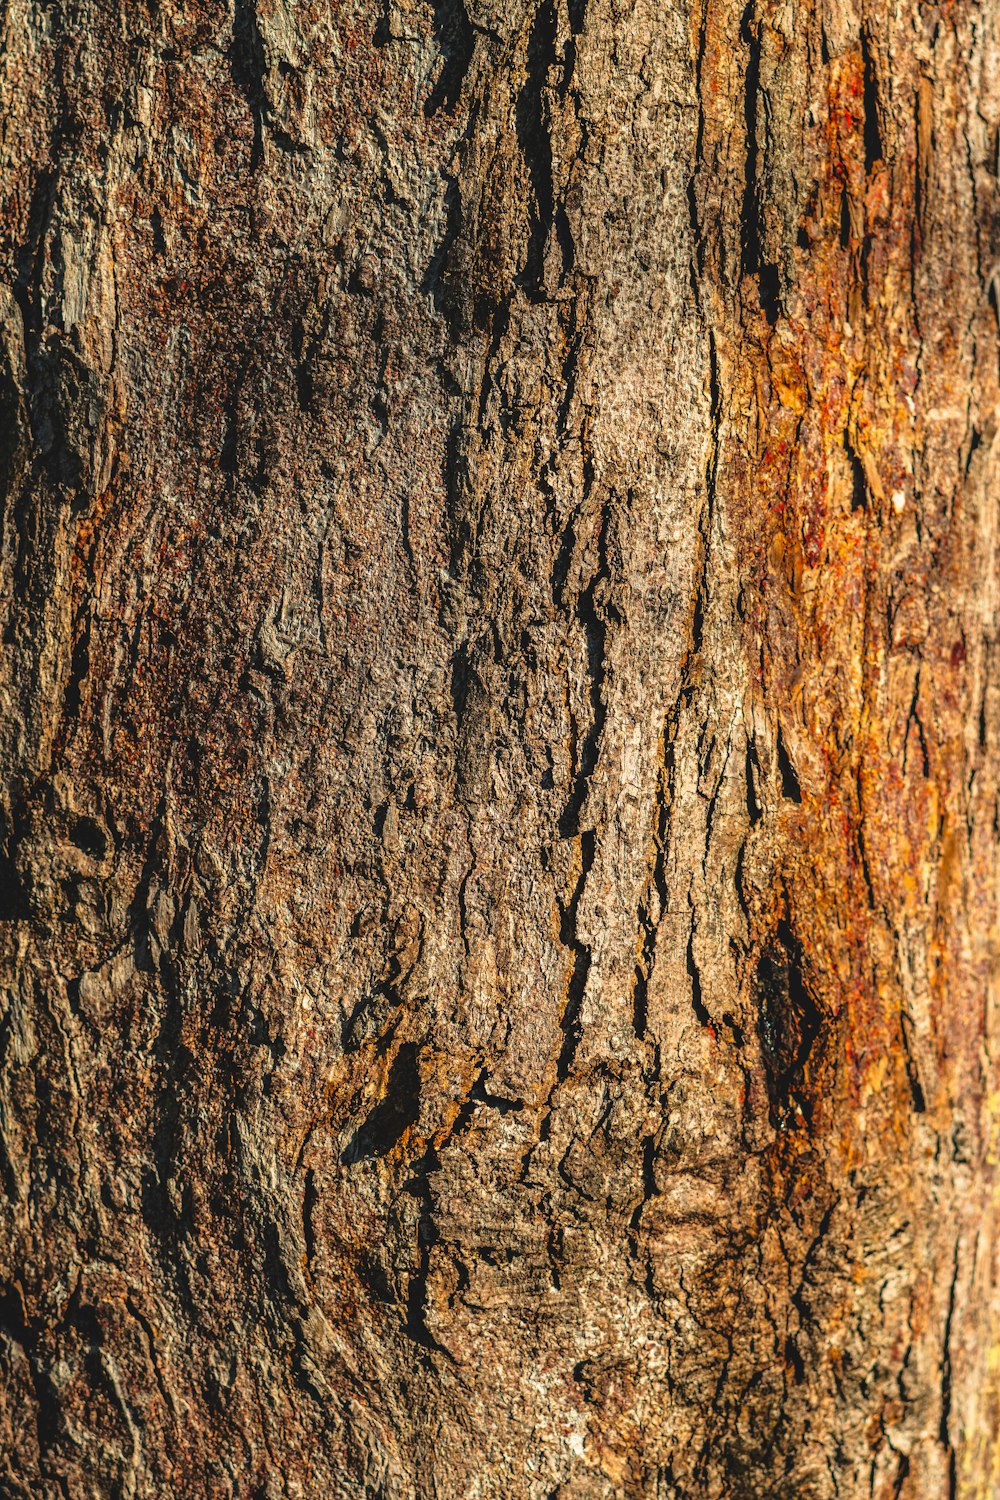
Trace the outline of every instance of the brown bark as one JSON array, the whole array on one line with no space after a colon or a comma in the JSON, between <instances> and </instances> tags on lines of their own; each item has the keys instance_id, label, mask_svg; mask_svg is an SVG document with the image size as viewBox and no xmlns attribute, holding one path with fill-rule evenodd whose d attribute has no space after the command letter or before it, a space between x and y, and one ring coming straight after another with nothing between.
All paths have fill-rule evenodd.
<instances>
[{"instance_id":1,"label":"brown bark","mask_svg":"<svg viewBox=\"0 0 1000 1500\"><path fill-rule=\"evenodd\" d=\"M164 0L7 0L2 14L1 500L0 1495L45 1500L243 1497L995 1500L1000 1491L997 1251L998 503L998 10L969 0L875 4L522 0Z\"/></svg>"}]
</instances>

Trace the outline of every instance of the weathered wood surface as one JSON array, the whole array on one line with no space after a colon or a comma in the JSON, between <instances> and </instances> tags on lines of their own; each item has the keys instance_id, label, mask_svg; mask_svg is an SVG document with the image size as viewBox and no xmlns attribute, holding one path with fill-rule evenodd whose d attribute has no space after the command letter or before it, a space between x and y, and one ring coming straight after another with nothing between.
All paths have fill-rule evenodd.
<instances>
[{"instance_id":1,"label":"weathered wood surface","mask_svg":"<svg viewBox=\"0 0 1000 1500\"><path fill-rule=\"evenodd\" d=\"M997 1215L998 545L998 9L995 4L610 0L249 0L5 1L0 49L2 999L0 1009L0 1493L11 1500L177 1497L842 1500L995 1500L1000 1491Z\"/></svg>"}]
</instances>

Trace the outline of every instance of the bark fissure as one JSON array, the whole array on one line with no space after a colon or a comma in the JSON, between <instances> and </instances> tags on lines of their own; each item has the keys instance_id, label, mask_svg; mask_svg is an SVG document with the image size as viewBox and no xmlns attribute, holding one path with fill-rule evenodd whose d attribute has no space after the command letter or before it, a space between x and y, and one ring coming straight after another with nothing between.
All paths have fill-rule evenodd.
<instances>
[{"instance_id":1,"label":"bark fissure","mask_svg":"<svg viewBox=\"0 0 1000 1500\"><path fill-rule=\"evenodd\" d=\"M689 13L595 0L439 0L332 6L165 4L145 31L93 1L10 11L1 22L0 511L0 1451L11 1499L93 1496L537 1500L992 1500L997 1462L994 974L998 829L996 423L997 26L985 9L957 0L945 22L907 0L897 12L702 1Z\"/></svg>"}]
</instances>

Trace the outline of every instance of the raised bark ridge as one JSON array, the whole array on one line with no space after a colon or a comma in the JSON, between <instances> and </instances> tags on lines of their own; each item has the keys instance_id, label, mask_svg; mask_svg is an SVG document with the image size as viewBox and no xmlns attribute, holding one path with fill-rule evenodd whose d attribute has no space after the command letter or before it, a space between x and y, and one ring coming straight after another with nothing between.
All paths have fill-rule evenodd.
<instances>
[{"instance_id":1,"label":"raised bark ridge","mask_svg":"<svg viewBox=\"0 0 1000 1500\"><path fill-rule=\"evenodd\" d=\"M10 0L4 9L0 339L3 572L0 1079L0 1491L13 1497L470 1497L991 1500L1000 1490L996 1212L997 552L997 33L989 6L877 7L460 0L162 6Z\"/></svg>"}]
</instances>

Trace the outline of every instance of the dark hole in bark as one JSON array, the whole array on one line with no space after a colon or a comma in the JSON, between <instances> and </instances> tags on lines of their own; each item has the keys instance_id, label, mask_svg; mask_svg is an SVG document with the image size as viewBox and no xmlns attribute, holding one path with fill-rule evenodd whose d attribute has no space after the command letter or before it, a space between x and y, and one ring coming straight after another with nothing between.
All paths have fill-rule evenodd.
<instances>
[{"instance_id":1,"label":"dark hole in bark","mask_svg":"<svg viewBox=\"0 0 1000 1500\"><path fill-rule=\"evenodd\" d=\"M486 1086L486 1074L484 1070L473 1085L469 1095L470 1099L487 1107L495 1110L502 1116L512 1112L518 1112L524 1108L524 1101L519 1098L512 1099L491 1093Z\"/></svg>"},{"instance_id":2,"label":"dark hole in bark","mask_svg":"<svg viewBox=\"0 0 1000 1500\"><path fill-rule=\"evenodd\" d=\"M773 1125L788 1125L790 1107L794 1102L805 1118L809 1117L809 1101L801 1090L805 1068L821 1026L820 1012L805 983L802 948L787 922L781 921L774 938L761 955L757 969L757 993L758 1027Z\"/></svg>"},{"instance_id":3,"label":"dark hole in bark","mask_svg":"<svg viewBox=\"0 0 1000 1500\"><path fill-rule=\"evenodd\" d=\"M790 1336L786 1338L785 1355L786 1360L793 1368L795 1384L801 1384L805 1377L805 1369L804 1362L793 1339Z\"/></svg>"},{"instance_id":4,"label":"dark hole in bark","mask_svg":"<svg viewBox=\"0 0 1000 1500\"><path fill-rule=\"evenodd\" d=\"M761 42L751 23L753 7L748 5L742 20L741 37L747 48L744 102L746 138L746 158L742 224L742 268L745 275L757 277L759 302L768 324L774 325L780 312L778 267L775 263L765 260L762 227L762 196L766 180L766 169L759 137L759 119Z\"/></svg>"},{"instance_id":5,"label":"dark hole in bark","mask_svg":"<svg viewBox=\"0 0 1000 1500\"><path fill-rule=\"evenodd\" d=\"M925 1094L913 1068L908 1067L908 1079L910 1086L914 1113L924 1113L926 1109Z\"/></svg>"},{"instance_id":6,"label":"dark hole in bark","mask_svg":"<svg viewBox=\"0 0 1000 1500\"><path fill-rule=\"evenodd\" d=\"M9 496L17 467L18 452L23 440L19 390L17 382L9 368L5 368L0 375L0 493Z\"/></svg>"},{"instance_id":7,"label":"dark hole in bark","mask_svg":"<svg viewBox=\"0 0 1000 1500\"><path fill-rule=\"evenodd\" d=\"M442 54L441 70L433 89L424 105L424 115L430 117L442 110L450 112L457 106L463 83L471 61L475 38L473 28L463 0L436 0L433 6L436 37Z\"/></svg>"},{"instance_id":8,"label":"dark hole in bark","mask_svg":"<svg viewBox=\"0 0 1000 1500\"><path fill-rule=\"evenodd\" d=\"M710 1019L708 1011L703 1002L701 980L693 948L694 932L692 928L689 938L687 952L687 968L691 980L692 996L692 1005L700 1025L707 1025Z\"/></svg>"},{"instance_id":9,"label":"dark hole in bark","mask_svg":"<svg viewBox=\"0 0 1000 1500\"><path fill-rule=\"evenodd\" d=\"M759 774L759 764L754 744L750 742L747 747L745 776L746 782L746 794L747 810L751 826L757 825L762 816L762 809L758 801L756 787Z\"/></svg>"},{"instance_id":10,"label":"dark hole in bark","mask_svg":"<svg viewBox=\"0 0 1000 1500\"><path fill-rule=\"evenodd\" d=\"M254 140L250 161L251 173L256 171L262 158L263 119L268 110L265 83L267 69L263 40L257 20L256 6L249 0L235 0L232 42L229 56L234 81L243 93L252 116L254 127Z\"/></svg>"},{"instance_id":11,"label":"dark hole in bark","mask_svg":"<svg viewBox=\"0 0 1000 1500\"><path fill-rule=\"evenodd\" d=\"M982 445L982 436L977 426L973 426L970 438L968 453L964 467L965 476L967 477L973 457Z\"/></svg>"},{"instance_id":12,"label":"dark hole in bark","mask_svg":"<svg viewBox=\"0 0 1000 1500\"><path fill-rule=\"evenodd\" d=\"M862 52L864 63L864 136L866 172L870 172L875 162L882 159L883 153L878 120L877 103L877 80L867 38L862 32Z\"/></svg>"},{"instance_id":13,"label":"dark hole in bark","mask_svg":"<svg viewBox=\"0 0 1000 1500\"><path fill-rule=\"evenodd\" d=\"M26 920L30 912L30 892L23 880L16 862L17 849L23 835L22 820L15 809L14 816L9 819L0 811L0 921Z\"/></svg>"},{"instance_id":14,"label":"dark hole in bark","mask_svg":"<svg viewBox=\"0 0 1000 1500\"><path fill-rule=\"evenodd\" d=\"M544 250L549 228L553 221L554 205L552 140L547 123L544 95L549 68L555 60L557 25L555 6L544 2L538 8L528 42L526 58L527 77L518 99L515 114L515 124L518 142L530 175L534 197L530 235L522 277L525 288L537 292L542 280Z\"/></svg>"},{"instance_id":15,"label":"dark hole in bark","mask_svg":"<svg viewBox=\"0 0 1000 1500\"><path fill-rule=\"evenodd\" d=\"M726 1012L722 1017L723 1021L729 1028L732 1034L733 1039L737 1048L742 1048L745 1040L743 1031L730 1012Z\"/></svg>"},{"instance_id":16,"label":"dark hole in bark","mask_svg":"<svg viewBox=\"0 0 1000 1500\"><path fill-rule=\"evenodd\" d=\"M780 289L778 268L773 262L761 265L759 276L759 299L761 308L769 325L774 327L780 312L779 288Z\"/></svg>"},{"instance_id":17,"label":"dark hole in bark","mask_svg":"<svg viewBox=\"0 0 1000 1500\"><path fill-rule=\"evenodd\" d=\"M867 508L867 485L863 466L858 456L854 450L845 431L843 439L844 451L851 470L852 489L851 508L853 513Z\"/></svg>"},{"instance_id":18,"label":"dark hole in bark","mask_svg":"<svg viewBox=\"0 0 1000 1500\"><path fill-rule=\"evenodd\" d=\"M107 852L108 843L105 833L97 822L85 817L78 820L73 827L71 837L76 847L89 856L96 859L102 859Z\"/></svg>"},{"instance_id":19,"label":"dark hole in bark","mask_svg":"<svg viewBox=\"0 0 1000 1500\"><path fill-rule=\"evenodd\" d=\"M309 411L313 400L314 384L311 367L308 360L300 360L295 367L296 394L300 411L305 412Z\"/></svg>"},{"instance_id":20,"label":"dark hole in bark","mask_svg":"<svg viewBox=\"0 0 1000 1500\"><path fill-rule=\"evenodd\" d=\"M317 1195L314 1172L310 1169L305 1176L302 1219L303 1219L303 1232L305 1243L307 1264L311 1264L314 1258L316 1250L314 1217L317 1201Z\"/></svg>"},{"instance_id":21,"label":"dark hole in bark","mask_svg":"<svg viewBox=\"0 0 1000 1500\"><path fill-rule=\"evenodd\" d=\"M568 12L571 30L575 36L583 31L587 6L587 0L568 0Z\"/></svg>"},{"instance_id":22,"label":"dark hole in bark","mask_svg":"<svg viewBox=\"0 0 1000 1500\"><path fill-rule=\"evenodd\" d=\"M13 921L25 919L28 915L28 899L27 894L12 860L0 851L0 921Z\"/></svg>"},{"instance_id":23,"label":"dark hole in bark","mask_svg":"<svg viewBox=\"0 0 1000 1500\"><path fill-rule=\"evenodd\" d=\"M408 1043L401 1046L390 1070L385 1096L371 1112L344 1150L342 1158L344 1164L351 1165L369 1157L383 1157L389 1152L406 1130L416 1122L419 1112L420 1086L416 1044Z\"/></svg>"},{"instance_id":24,"label":"dark hole in bark","mask_svg":"<svg viewBox=\"0 0 1000 1500\"><path fill-rule=\"evenodd\" d=\"M782 794L786 799L800 804L802 800L801 789L797 775L786 748L780 728L777 739L777 761L781 780Z\"/></svg>"}]
</instances>

